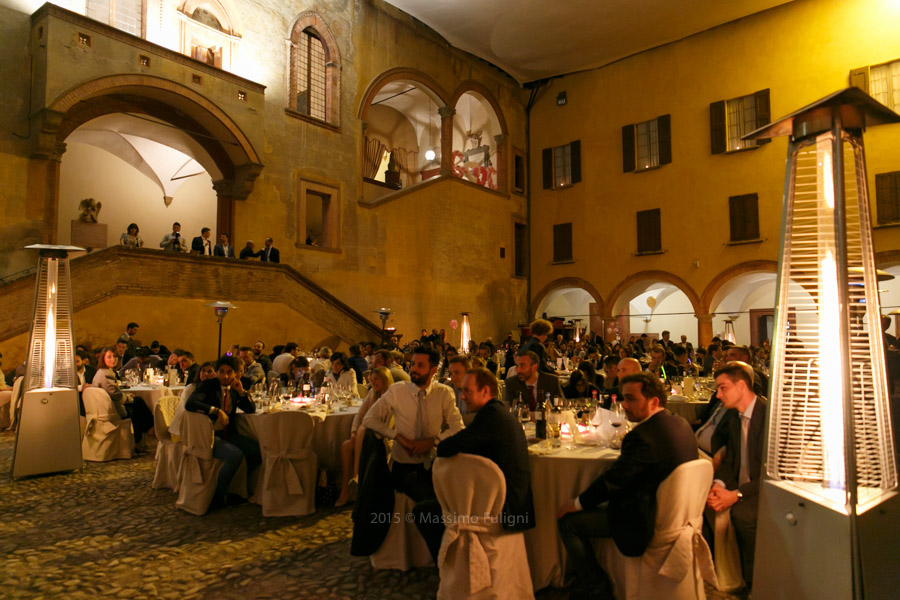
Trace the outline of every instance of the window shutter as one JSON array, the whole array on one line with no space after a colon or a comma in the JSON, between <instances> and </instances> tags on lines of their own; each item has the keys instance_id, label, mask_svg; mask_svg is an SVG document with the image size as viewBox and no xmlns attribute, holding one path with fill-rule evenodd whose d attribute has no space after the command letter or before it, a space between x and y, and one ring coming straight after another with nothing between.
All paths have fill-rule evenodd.
<instances>
[{"instance_id":1,"label":"window shutter","mask_svg":"<svg viewBox=\"0 0 900 600\"><path fill-rule=\"evenodd\" d=\"M622 127L623 166L623 172L633 172L636 167L635 144L635 127L633 124Z\"/></svg>"},{"instance_id":2,"label":"window shutter","mask_svg":"<svg viewBox=\"0 0 900 600\"><path fill-rule=\"evenodd\" d=\"M671 120L669 114L657 118L658 155L659 165L668 164L672 162L671 145Z\"/></svg>"},{"instance_id":3,"label":"window shutter","mask_svg":"<svg viewBox=\"0 0 900 600\"><path fill-rule=\"evenodd\" d=\"M553 262L559 262L572 260L572 223L554 224L553 233Z\"/></svg>"},{"instance_id":4,"label":"window shutter","mask_svg":"<svg viewBox=\"0 0 900 600\"><path fill-rule=\"evenodd\" d=\"M552 189L553 185L553 148L545 148L542 152L543 189Z\"/></svg>"},{"instance_id":5,"label":"window shutter","mask_svg":"<svg viewBox=\"0 0 900 600\"><path fill-rule=\"evenodd\" d=\"M735 242L759 239L758 197L756 193L744 195L729 197L730 237L730 241Z\"/></svg>"},{"instance_id":6,"label":"window shutter","mask_svg":"<svg viewBox=\"0 0 900 600\"><path fill-rule=\"evenodd\" d=\"M891 172L889 173L876 174L875 180L876 186L876 202L877 224L882 225L900 222L900 172Z\"/></svg>"},{"instance_id":7,"label":"window shutter","mask_svg":"<svg viewBox=\"0 0 900 600\"><path fill-rule=\"evenodd\" d=\"M710 103L710 124L711 146L711 154L725 153L727 147L726 130L726 123L725 100Z\"/></svg>"},{"instance_id":8,"label":"window shutter","mask_svg":"<svg viewBox=\"0 0 900 600\"><path fill-rule=\"evenodd\" d=\"M581 161L580 140L577 140L570 143L570 167L571 185L581 181Z\"/></svg>"},{"instance_id":9,"label":"window shutter","mask_svg":"<svg viewBox=\"0 0 900 600\"><path fill-rule=\"evenodd\" d=\"M661 221L660 209L651 209L653 210L639 211L637 214L637 221L638 253L657 252L662 249L661 242Z\"/></svg>"},{"instance_id":10,"label":"window shutter","mask_svg":"<svg viewBox=\"0 0 900 600\"><path fill-rule=\"evenodd\" d=\"M759 91L754 94L756 107L757 118L756 123L757 128L759 128L770 123L771 119L770 110L769 88ZM759 145L765 144L771 142L771 138L769 138L756 140L756 144Z\"/></svg>"},{"instance_id":11,"label":"window shutter","mask_svg":"<svg viewBox=\"0 0 900 600\"><path fill-rule=\"evenodd\" d=\"M869 94L869 66L865 67L858 68L850 71L849 81L851 86L857 87Z\"/></svg>"}]
</instances>

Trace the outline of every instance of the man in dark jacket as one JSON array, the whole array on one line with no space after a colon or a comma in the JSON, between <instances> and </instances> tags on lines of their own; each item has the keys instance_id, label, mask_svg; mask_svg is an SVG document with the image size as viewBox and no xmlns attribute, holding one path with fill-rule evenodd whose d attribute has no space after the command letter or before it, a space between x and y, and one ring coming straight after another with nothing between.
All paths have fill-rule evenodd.
<instances>
[{"instance_id":1,"label":"man in dark jacket","mask_svg":"<svg viewBox=\"0 0 900 600\"><path fill-rule=\"evenodd\" d=\"M643 371L622 377L623 406L627 417L636 427L624 437L620 456L614 464L577 497L567 501L559 510L559 530L569 558L573 562L578 580L571 598L613 598L610 580L598 564L590 538L611 537L620 551L627 556L642 556L654 533L657 486L679 465L698 458L696 442L689 425L681 418L665 411L666 393L659 379Z\"/></svg>"}]
</instances>

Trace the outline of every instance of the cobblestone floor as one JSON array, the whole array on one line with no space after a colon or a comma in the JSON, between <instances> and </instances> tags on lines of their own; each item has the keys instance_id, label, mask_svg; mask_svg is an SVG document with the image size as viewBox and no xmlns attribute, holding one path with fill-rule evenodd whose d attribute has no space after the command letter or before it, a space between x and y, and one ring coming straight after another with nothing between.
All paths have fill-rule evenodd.
<instances>
[{"instance_id":1,"label":"cobblestone floor","mask_svg":"<svg viewBox=\"0 0 900 600\"><path fill-rule=\"evenodd\" d=\"M172 491L151 489L155 463L151 453L125 462L87 463L83 473L39 477L10 483L8 477L14 441L13 433L1 432L0 437L0 596L7 598L76 598L255 599L395 599L410 600L434 598L438 587L437 569L415 569L406 573L373 570L366 559L349 556L351 529L350 508L322 509L307 517L263 518L259 506L245 504L198 517L175 509ZM542 600L563 600L567 592L547 589L537 595ZM715 598L737 600L727 596L711 595Z\"/></svg>"}]
</instances>

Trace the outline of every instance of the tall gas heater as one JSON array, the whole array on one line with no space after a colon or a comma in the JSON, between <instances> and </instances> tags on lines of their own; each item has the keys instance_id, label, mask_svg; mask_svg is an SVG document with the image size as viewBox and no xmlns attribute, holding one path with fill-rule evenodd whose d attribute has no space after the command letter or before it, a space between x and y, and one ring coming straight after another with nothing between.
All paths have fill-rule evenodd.
<instances>
[{"instance_id":1,"label":"tall gas heater","mask_svg":"<svg viewBox=\"0 0 900 600\"><path fill-rule=\"evenodd\" d=\"M39 250L34 306L23 387L23 395L11 472L11 478L80 469L82 465L80 420L78 399L77 380L75 372L72 315L73 311L68 252L84 249L70 246L31 245L25 248Z\"/></svg>"},{"instance_id":2,"label":"tall gas heater","mask_svg":"<svg viewBox=\"0 0 900 600\"><path fill-rule=\"evenodd\" d=\"M767 599L827 598L896 598L896 558L900 553L897 467L892 434L862 134L866 126L899 122L900 117L857 88L849 88L833 94L746 136L748 140L789 135L775 322L767 445L762 477L753 596Z\"/></svg>"}]
</instances>

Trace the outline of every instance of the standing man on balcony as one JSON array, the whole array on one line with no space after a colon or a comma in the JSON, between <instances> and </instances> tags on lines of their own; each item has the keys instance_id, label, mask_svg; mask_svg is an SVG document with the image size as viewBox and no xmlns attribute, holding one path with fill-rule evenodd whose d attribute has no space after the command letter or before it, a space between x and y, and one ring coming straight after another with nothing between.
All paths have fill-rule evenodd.
<instances>
[{"instance_id":1,"label":"standing man on balcony","mask_svg":"<svg viewBox=\"0 0 900 600\"><path fill-rule=\"evenodd\" d=\"M273 239L269 237L265 239L265 248L260 253L260 261L265 262L280 263L280 254L278 249L273 246Z\"/></svg>"},{"instance_id":2,"label":"standing man on balcony","mask_svg":"<svg viewBox=\"0 0 900 600\"><path fill-rule=\"evenodd\" d=\"M229 241L229 235L222 233L219 242L214 249L214 255L217 256L229 258L234 258L234 250Z\"/></svg>"},{"instance_id":3,"label":"standing man on balcony","mask_svg":"<svg viewBox=\"0 0 900 600\"><path fill-rule=\"evenodd\" d=\"M205 256L212 256L212 245L210 239L210 228L205 227L201 229L201 235L193 238L192 242L191 251L199 253Z\"/></svg>"},{"instance_id":4,"label":"standing man on balcony","mask_svg":"<svg viewBox=\"0 0 900 600\"><path fill-rule=\"evenodd\" d=\"M164 251L175 252L187 252L186 239L180 234L181 226L179 222L174 222L172 226L172 232L165 235L159 245Z\"/></svg>"}]
</instances>

